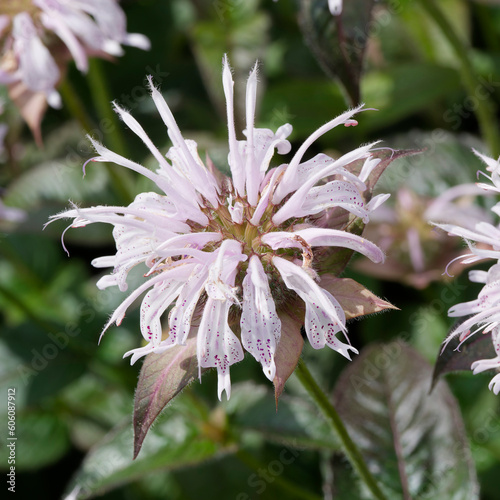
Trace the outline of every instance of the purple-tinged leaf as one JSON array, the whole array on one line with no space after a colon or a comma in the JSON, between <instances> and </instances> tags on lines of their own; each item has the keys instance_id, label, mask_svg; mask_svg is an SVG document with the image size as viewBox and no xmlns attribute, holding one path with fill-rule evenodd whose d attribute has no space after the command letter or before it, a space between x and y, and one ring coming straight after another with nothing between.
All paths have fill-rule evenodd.
<instances>
[{"instance_id":1,"label":"purple-tinged leaf","mask_svg":"<svg viewBox=\"0 0 500 500\"><path fill-rule=\"evenodd\" d=\"M438 381L440 376L450 372L471 371L471 366L474 361L497 357L492 342L491 333L487 334L477 333L468 339L458 348L460 341L458 337L452 338L445 348L443 352L438 355L434 368L431 391Z\"/></svg>"},{"instance_id":2,"label":"purple-tinged leaf","mask_svg":"<svg viewBox=\"0 0 500 500\"><path fill-rule=\"evenodd\" d=\"M299 360L302 350L304 342L301 333L301 328L303 324L304 312L302 305L301 314L297 314L301 319L291 315L284 313L279 314L282 329L281 338L278 344L275 355L276 373L275 377L273 381L275 388L275 394L276 408L278 405L278 399L282 393L286 382L295 369Z\"/></svg>"},{"instance_id":3,"label":"purple-tinged leaf","mask_svg":"<svg viewBox=\"0 0 500 500\"><path fill-rule=\"evenodd\" d=\"M185 346L175 346L163 353L159 354L152 353L146 356L140 373L135 395L133 422L134 432L134 458L136 458L142 446L145 437L150 427L166 405L187 385L198 377L198 366L196 354L197 329L193 329Z\"/></svg>"},{"instance_id":4,"label":"purple-tinged leaf","mask_svg":"<svg viewBox=\"0 0 500 500\"><path fill-rule=\"evenodd\" d=\"M417 155L423 152L423 150L395 150L388 148L384 148L383 143L380 150L371 152L371 157L375 159L380 159L380 161L370 174L366 182L367 189L365 192L365 201L368 202L372 198L374 189L381 176L390 164L394 161L400 158ZM356 160L346 166L347 170L356 175L359 175L363 166L365 160Z\"/></svg>"},{"instance_id":5,"label":"purple-tinged leaf","mask_svg":"<svg viewBox=\"0 0 500 500\"><path fill-rule=\"evenodd\" d=\"M372 197L374 188L381 176L389 165L394 161L400 158L417 155L423 152L423 150L401 150L383 149L373 153L371 157L381 159L380 163L376 166L368 178L366 183L369 194L366 201L369 201Z\"/></svg>"},{"instance_id":6,"label":"purple-tinged leaf","mask_svg":"<svg viewBox=\"0 0 500 500\"><path fill-rule=\"evenodd\" d=\"M328 291L337 299L345 313L346 319L350 319L383 311L389 309L397 310L399 309L386 301L378 297L356 281L348 278L338 278L329 274L321 276L320 286Z\"/></svg>"},{"instance_id":7,"label":"purple-tinged leaf","mask_svg":"<svg viewBox=\"0 0 500 500\"><path fill-rule=\"evenodd\" d=\"M328 0L301 0L299 18L300 26L306 42L327 75L338 78L342 83L353 105L360 103L360 83L365 49L369 34L367 29L370 25L374 0L350 0L344 3L341 16L331 16L328 6Z\"/></svg>"},{"instance_id":8,"label":"purple-tinged leaf","mask_svg":"<svg viewBox=\"0 0 500 500\"><path fill-rule=\"evenodd\" d=\"M433 392L429 395L429 386L432 375L431 365L412 348L399 341L388 344L367 347L345 370L337 382L334 394L334 404L347 427L351 437L357 444L369 469L375 475L386 498L395 499L414 499L421 498L467 500L477 500L479 495L477 480L459 408L456 402L444 381L440 381ZM338 500L371 498L356 480L349 479L349 470L345 463L333 461L333 479L330 486Z\"/></svg>"}]
</instances>

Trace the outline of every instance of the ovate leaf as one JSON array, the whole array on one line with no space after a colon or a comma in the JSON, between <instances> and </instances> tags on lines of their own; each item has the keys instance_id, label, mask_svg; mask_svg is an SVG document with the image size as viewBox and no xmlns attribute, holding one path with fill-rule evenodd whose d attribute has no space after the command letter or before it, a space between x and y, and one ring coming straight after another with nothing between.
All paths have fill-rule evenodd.
<instances>
[{"instance_id":1,"label":"ovate leaf","mask_svg":"<svg viewBox=\"0 0 500 500\"><path fill-rule=\"evenodd\" d=\"M218 453L224 451L222 447L203 434L199 427L179 411L172 410L169 414L164 414L151 432L151 438L145 443L142 453L136 460L132 460L131 447L133 431L129 419L123 424L118 426L89 452L79 470L71 482L64 498L68 500L82 500L100 495L116 487L142 478L147 474L160 470L170 470L194 465L212 457Z\"/></svg>"},{"instance_id":2,"label":"ovate leaf","mask_svg":"<svg viewBox=\"0 0 500 500\"><path fill-rule=\"evenodd\" d=\"M470 371L472 363L479 360L497 357L492 342L491 334L482 334L478 333L466 339L459 348L460 340L458 337L452 338L437 358L432 379L432 387L434 387L441 375L452 372L465 371Z\"/></svg>"},{"instance_id":3,"label":"ovate leaf","mask_svg":"<svg viewBox=\"0 0 500 500\"><path fill-rule=\"evenodd\" d=\"M430 395L429 390L432 371L428 363L413 349L401 341L368 348L348 366L337 382L334 397L336 407L371 471L376 477L387 498L392 500L426 498L465 500L478 499L478 485L459 409L456 402L442 380ZM371 497L355 483L342 481L342 477L346 477L346 465L335 460L333 486L337 499L363 499Z\"/></svg>"},{"instance_id":4,"label":"ovate leaf","mask_svg":"<svg viewBox=\"0 0 500 500\"><path fill-rule=\"evenodd\" d=\"M352 103L357 104L360 100L360 81L366 44L368 37L367 27L370 23L374 0L351 0L344 2L342 14L338 16L332 16L328 10L328 0L301 0L299 20L302 31L306 41L324 71L331 77L338 77L344 86Z\"/></svg>"},{"instance_id":5,"label":"ovate leaf","mask_svg":"<svg viewBox=\"0 0 500 500\"><path fill-rule=\"evenodd\" d=\"M134 412L134 458L136 458L142 446L145 437L152 424L166 405L187 385L197 377L198 369L196 354L196 334L189 336L185 346L175 346L161 354L151 353L146 357L141 370L135 395Z\"/></svg>"}]
</instances>

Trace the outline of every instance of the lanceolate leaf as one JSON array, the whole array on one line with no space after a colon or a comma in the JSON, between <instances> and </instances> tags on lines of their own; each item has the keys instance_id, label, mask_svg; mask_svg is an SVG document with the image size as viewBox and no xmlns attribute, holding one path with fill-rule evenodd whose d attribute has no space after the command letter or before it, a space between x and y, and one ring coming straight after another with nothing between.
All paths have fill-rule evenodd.
<instances>
[{"instance_id":1,"label":"lanceolate leaf","mask_svg":"<svg viewBox=\"0 0 500 500\"><path fill-rule=\"evenodd\" d=\"M432 387L433 389L441 375L452 372L463 371L470 371L472 363L477 360L493 358L496 356L491 337L491 334L485 334L477 333L467 340L458 348L460 341L458 337L452 338L442 353L437 358L432 379Z\"/></svg>"},{"instance_id":2,"label":"lanceolate leaf","mask_svg":"<svg viewBox=\"0 0 500 500\"><path fill-rule=\"evenodd\" d=\"M347 426L351 436L358 445L369 468L376 477L387 498L408 500L422 498L465 500L478 499L478 485L458 405L442 380L430 395L431 366L415 351L401 341L367 348L343 373L337 383L334 396L336 408ZM334 472L333 487L336 499L370 498L352 482L342 482L346 467L337 461L333 464Z\"/></svg>"},{"instance_id":3,"label":"lanceolate leaf","mask_svg":"<svg viewBox=\"0 0 500 500\"><path fill-rule=\"evenodd\" d=\"M347 278L337 278L329 274L321 276L320 286L328 291L338 300L346 315L346 319L350 319L371 314L389 309L399 309L388 302L376 296L362 285L354 280Z\"/></svg>"},{"instance_id":4,"label":"lanceolate leaf","mask_svg":"<svg viewBox=\"0 0 500 500\"><path fill-rule=\"evenodd\" d=\"M146 357L141 370L135 395L134 412L134 458L136 458L142 446L145 437L151 425L163 409L182 389L196 378L198 374L198 367L196 355L196 334L189 336L185 346L175 346L161 354L150 354Z\"/></svg>"},{"instance_id":5,"label":"lanceolate leaf","mask_svg":"<svg viewBox=\"0 0 500 500\"><path fill-rule=\"evenodd\" d=\"M323 69L329 76L338 77L344 86L352 103L357 104L360 100L360 80L362 69L364 53L367 40L374 0L351 0L344 2L342 14L338 16L330 16L327 0L301 0L299 20L304 37Z\"/></svg>"}]
</instances>

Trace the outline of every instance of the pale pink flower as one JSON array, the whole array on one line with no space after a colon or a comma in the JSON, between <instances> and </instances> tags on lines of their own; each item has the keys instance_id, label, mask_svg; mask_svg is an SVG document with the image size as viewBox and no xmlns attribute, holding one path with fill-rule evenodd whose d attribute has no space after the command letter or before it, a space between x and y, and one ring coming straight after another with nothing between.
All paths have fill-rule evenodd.
<instances>
[{"instance_id":1,"label":"pale pink flower","mask_svg":"<svg viewBox=\"0 0 500 500\"><path fill-rule=\"evenodd\" d=\"M472 335L481 332L485 334L491 334L493 345L497 356L492 359L475 361L471 367L474 374L491 369L500 370L500 225L482 221L475 224L474 228L451 224L434 224L452 235L463 237L470 252L455 259L465 264L469 264L493 258L493 263L488 271L473 270L468 273L470 281L484 284L476 300L457 304L449 309L448 316L453 317L470 316L455 329L444 342L444 348L452 338L459 337L460 341L459 346ZM490 176L481 172L491 183L478 183L478 186L487 191L500 192L500 163L474 150L475 154L487 165L487 170L491 172ZM500 373L492 378L489 388L497 395L500 391ZM500 215L500 202L490 209L495 215Z\"/></svg>"},{"instance_id":2,"label":"pale pink flower","mask_svg":"<svg viewBox=\"0 0 500 500\"><path fill-rule=\"evenodd\" d=\"M65 58L61 57L59 45L63 45L74 60L78 69L84 73L88 70L88 55L103 55L120 56L123 52L121 45L131 45L144 49L149 49L149 41L144 35L127 33L125 15L115 0L27 0L21 1L3 0L0 4L0 83L9 84L22 81L29 91L43 94L51 106L58 107L62 104L56 88L61 76L60 70Z\"/></svg>"},{"instance_id":3,"label":"pale pink flower","mask_svg":"<svg viewBox=\"0 0 500 500\"><path fill-rule=\"evenodd\" d=\"M260 362L267 377L273 381L276 372L275 355L280 338L288 332L282 331L279 313L297 294L305 305L305 331L314 349L328 346L348 358L356 349L338 338L337 334L347 334L345 315L337 299L318 284L314 247L345 247L360 252L376 262L382 262L385 256L378 247L361 237L338 229L318 227L315 222L328 210L338 207L368 222L370 214L387 196L382 195L365 204L363 196L368 176L380 161L372 158L373 144L362 146L335 160L323 154L304 161L306 150L319 136L339 125L354 125L353 116L361 110L361 106L346 112L324 125L307 139L288 163L270 167L273 154L288 154L292 147L287 139L293 128L287 123L274 131L254 127L258 69L251 70L246 89L246 126L244 141L237 138L234 121L233 80L228 61L223 59L223 86L226 98L229 144L228 162L233 179L221 175L209 161L206 167L198 155L196 143L183 137L165 100L149 78L153 100L166 126L173 145L165 156L154 145L140 124L126 111L115 104L115 109L127 126L141 138L158 162L158 169L154 172L113 152L91 139L99 156L91 161L113 162L140 173L154 182L161 193L141 193L128 207L104 206L71 209L51 219L73 218L72 228L98 222L113 224L117 254L95 259L93 265L99 268L112 267L114 272L99 279L98 287L118 286L122 291L127 290L127 275L135 265L144 266L147 281L134 290L113 313L104 329L115 323L119 325L133 302L142 295L140 326L146 345L128 352L132 362L149 353L159 353L186 342L188 335L197 334L197 355L199 368L217 367L219 399L224 390L230 395L229 366L243 359L245 349ZM364 165L359 174L354 176L346 167L353 162ZM168 311L168 330L162 326L161 317Z\"/></svg>"},{"instance_id":4,"label":"pale pink flower","mask_svg":"<svg viewBox=\"0 0 500 500\"><path fill-rule=\"evenodd\" d=\"M382 279L401 282L419 289L427 287L432 281L449 279L449 276L443 276L443 267L451 260L464 253L463 248L445 234L429 225L429 220L450 224L459 224L463 227L473 229L478 222L492 220L490 211L475 204L477 196L484 195L485 191L474 183L459 185L446 190L434 199L418 194L406 186L400 187L392 198L393 204L385 204L375 212L366 231L366 236L378 245L388 256L383 265L375 264L365 258L357 259L354 265L355 269ZM449 268L450 274L459 274L464 268L460 263Z\"/></svg>"}]
</instances>

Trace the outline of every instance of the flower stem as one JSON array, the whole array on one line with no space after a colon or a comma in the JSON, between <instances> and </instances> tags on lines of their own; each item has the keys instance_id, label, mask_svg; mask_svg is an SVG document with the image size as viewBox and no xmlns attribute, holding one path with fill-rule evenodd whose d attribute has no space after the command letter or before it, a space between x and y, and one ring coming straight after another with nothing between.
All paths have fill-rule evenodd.
<instances>
[{"instance_id":1,"label":"flower stem","mask_svg":"<svg viewBox=\"0 0 500 500\"><path fill-rule=\"evenodd\" d=\"M470 96L476 96L477 108L475 112L482 135L490 150L491 156L498 157L500 154L500 139L497 128L497 123L495 117L495 104L488 94L484 94L478 95L478 89L482 86L474 71L473 65L469 57L469 51L467 47L455 32L453 27L434 0L421 0L421 4L437 25L452 47L459 59L463 82L466 89Z\"/></svg>"},{"instance_id":2,"label":"flower stem","mask_svg":"<svg viewBox=\"0 0 500 500\"><path fill-rule=\"evenodd\" d=\"M341 442L344 451L351 464L374 497L379 500L386 500L385 496L380 489L373 476L370 472L358 448L349 435L339 415L317 383L312 376L306 365L301 359L298 364L295 373L305 389L315 402L332 426Z\"/></svg>"}]
</instances>

